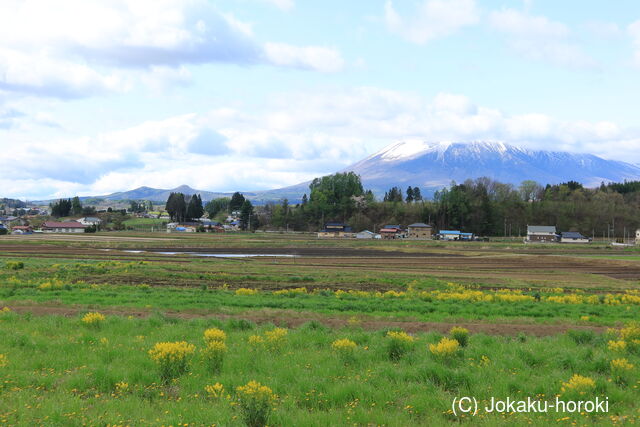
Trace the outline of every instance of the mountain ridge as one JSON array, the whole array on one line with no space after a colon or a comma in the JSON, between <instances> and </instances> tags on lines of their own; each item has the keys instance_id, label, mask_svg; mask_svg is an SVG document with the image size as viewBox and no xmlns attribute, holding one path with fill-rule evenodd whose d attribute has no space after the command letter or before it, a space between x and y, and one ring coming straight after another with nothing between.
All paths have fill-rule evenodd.
<instances>
[{"instance_id":1,"label":"mountain ridge","mask_svg":"<svg viewBox=\"0 0 640 427\"><path fill-rule=\"evenodd\" d=\"M453 182L461 183L468 179L487 177L497 181L517 185L526 180L532 180L543 184L556 184L572 180L580 182L587 187L596 187L602 182L622 182L626 180L640 180L640 166L614 160L607 160L591 154L526 149L498 141L470 141L466 142L444 141L431 142L422 140L409 140L396 142L338 172L354 172L360 175L365 188L370 189L379 197L391 187L419 186L426 197L431 197L435 191L448 186ZM198 190L184 184L173 189L160 189L144 186L132 190L91 197L81 197L81 199L128 200L150 200L156 202L165 202L171 192L182 192L186 194L200 194L204 202L219 197L229 197L234 193ZM241 192L250 200L257 204L288 198L291 203L297 203L304 194L309 192L309 181L286 187L270 190Z\"/></svg>"}]
</instances>

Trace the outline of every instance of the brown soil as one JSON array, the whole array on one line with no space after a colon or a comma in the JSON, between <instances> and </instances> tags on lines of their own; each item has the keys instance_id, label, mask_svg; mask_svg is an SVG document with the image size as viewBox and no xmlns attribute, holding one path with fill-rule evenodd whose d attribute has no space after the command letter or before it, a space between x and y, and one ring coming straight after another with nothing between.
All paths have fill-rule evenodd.
<instances>
[{"instance_id":1,"label":"brown soil","mask_svg":"<svg viewBox=\"0 0 640 427\"><path fill-rule=\"evenodd\" d=\"M607 327L564 324L501 324L495 323L462 321L458 322L427 322L387 320L357 315L355 323L346 317L328 316L316 313L309 313L280 310L254 310L246 313L232 314L213 313L200 310L182 311L167 310L162 313L168 317L183 319L206 318L213 318L223 320L232 319L245 319L259 324L268 323L293 328L313 320L335 329L354 324L367 330L378 330L390 328L400 328L410 333L423 332L435 332L446 333L454 326L466 327L471 333L482 333L492 335L503 335L512 336L522 333L535 336L545 336L561 334L571 329L586 330L602 333L606 331ZM43 304L31 304L8 305L10 309L18 313L30 313L37 316L51 315L68 316L73 316L90 309L86 307ZM100 312L106 315L129 316L144 318L152 314L153 310L130 308L99 308Z\"/></svg>"}]
</instances>

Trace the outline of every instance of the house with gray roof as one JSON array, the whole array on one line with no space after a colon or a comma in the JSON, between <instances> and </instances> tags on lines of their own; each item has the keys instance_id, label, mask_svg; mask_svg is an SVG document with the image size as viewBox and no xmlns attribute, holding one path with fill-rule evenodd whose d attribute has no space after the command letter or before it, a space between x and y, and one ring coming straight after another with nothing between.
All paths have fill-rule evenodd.
<instances>
[{"instance_id":1,"label":"house with gray roof","mask_svg":"<svg viewBox=\"0 0 640 427\"><path fill-rule=\"evenodd\" d=\"M555 226L545 226L527 225L527 237L525 242L538 243L553 243L558 241L558 237Z\"/></svg>"}]
</instances>

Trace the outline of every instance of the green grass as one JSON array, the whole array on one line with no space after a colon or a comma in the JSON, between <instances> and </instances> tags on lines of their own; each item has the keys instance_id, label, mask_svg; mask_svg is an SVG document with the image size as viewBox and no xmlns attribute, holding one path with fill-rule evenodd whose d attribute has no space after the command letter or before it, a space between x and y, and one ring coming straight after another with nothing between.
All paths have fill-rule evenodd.
<instances>
[{"instance_id":1,"label":"green grass","mask_svg":"<svg viewBox=\"0 0 640 427\"><path fill-rule=\"evenodd\" d=\"M472 287L463 289L490 297L490 301L467 300L456 297L457 290L436 279L409 275L380 274L363 281L362 273L352 271L343 275L316 272L304 276L285 274L279 265L272 271L262 264L241 263L225 260L212 264L224 271L210 269L211 262L195 261L186 265L177 263L154 263L142 261L85 261L81 262L39 259L27 261L23 269L16 270L1 267L14 265L10 259L0 264L0 303L9 304L51 303L87 307L120 307L182 311L193 310L208 313L240 313L263 309L313 313L342 317L354 315L364 315L392 320L441 321L472 321L614 325L622 321L640 317L640 304L632 301L618 304L607 303L605 294L595 295L592 303L555 302L547 300L551 295L587 298L589 293L567 293L524 288L521 293L530 300L520 301L503 301L496 298L497 292ZM236 295L234 290L241 287L260 289L257 295ZM303 288L309 292L278 295L276 289ZM397 296L380 296L386 289L401 293ZM351 294L338 294L337 289L359 289ZM440 293L454 293L450 299L439 298ZM382 286L379 296L375 297L375 286ZM590 317L588 322L581 320L584 315ZM243 271L237 271L237 265L243 265ZM612 294L616 300L624 294ZM148 285L162 282L161 287Z\"/></svg>"},{"instance_id":2,"label":"green grass","mask_svg":"<svg viewBox=\"0 0 640 427\"><path fill-rule=\"evenodd\" d=\"M540 338L522 336L515 338L472 335L467 346L455 356L442 361L429 353L428 344L438 342L439 334L420 334L414 349L395 362L389 359L384 331L366 332L356 328L331 331L313 322L290 331L280 351L253 350L247 342L250 335L260 334L274 326L256 327L249 322L204 320L178 320L156 315L143 320L109 316L99 329L83 326L79 316L70 318L52 316L38 317L9 313L0 315L0 353L6 356L8 364L0 370L0 421L7 424L30 425L130 424L135 425L242 425L234 388L254 379L269 387L279 396L269 425L325 426L330 425L446 425L457 418L447 412L455 396L470 395L483 402L491 397L512 398L568 396L561 386L575 373L592 378L597 386L581 398L609 397L610 413L603 417L568 414L567 424L608 424L608 416L625 416L629 422L637 421L638 354L613 354L606 348L607 337L597 335L580 339L568 335ZM161 384L156 367L147 354L154 343L162 341L186 341L202 348L204 329L213 326L222 327L227 333L228 351L220 375L209 374L198 356L192 362L190 372L167 386ZM553 413L546 415L483 415L474 419L473 425L502 425L506 423L548 425L564 415ZM354 358L347 366L332 352L331 343L338 338L349 338L358 344ZM636 366L622 381L613 381L609 360L623 356ZM207 397L203 387L217 382L222 383L229 397L214 400ZM117 390L119 381L129 384L125 393Z\"/></svg>"}]
</instances>

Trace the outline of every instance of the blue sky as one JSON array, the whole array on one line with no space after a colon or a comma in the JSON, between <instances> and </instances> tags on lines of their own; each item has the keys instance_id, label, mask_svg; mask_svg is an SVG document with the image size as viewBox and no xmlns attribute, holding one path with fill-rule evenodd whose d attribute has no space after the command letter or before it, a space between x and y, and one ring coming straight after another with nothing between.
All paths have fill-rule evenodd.
<instances>
[{"instance_id":1,"label":"blue sky","mask_svg":"<svg viewBox=\"0 0 640 427\"><path fill-rule=\"evenodd\" d=\"M607 158L640 163L640 128L636 122L640 90L640 4L635 1L597 2L581 1L381 0L359 1L244 0L228 1L198 0L179 1L7 0L0 7L0 196L34 199L64 196L105 194L141 186L172 188L182 184L213 191L258 190L290 185L338 170L397 141L416 139L431 141L497 140L529 148L592 153Z\"/></svg>"}]
</instances>

